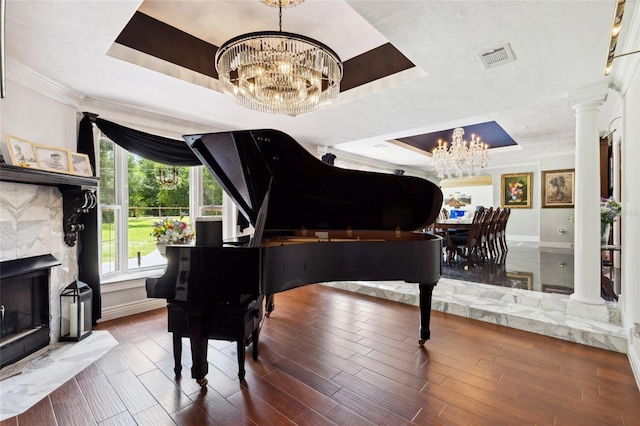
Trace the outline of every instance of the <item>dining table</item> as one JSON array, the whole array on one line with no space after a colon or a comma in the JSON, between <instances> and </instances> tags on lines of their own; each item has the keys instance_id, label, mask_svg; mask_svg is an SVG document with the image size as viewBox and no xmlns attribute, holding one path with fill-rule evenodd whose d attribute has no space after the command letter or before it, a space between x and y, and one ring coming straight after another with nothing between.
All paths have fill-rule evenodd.
<instances>
[{"instance_id":1,"label":"dining table","mask_svg":"<svg viewBox=\"0 0 640 426\"><path fill-rule=\"evenodd\" d=\"M443 231L458 230L469 230L472 224L472 218L466 218L462 219L460 218L453 219L448 219L435 222L433 226L435 232L439 230Z\"/></svg>"}]
</instances>

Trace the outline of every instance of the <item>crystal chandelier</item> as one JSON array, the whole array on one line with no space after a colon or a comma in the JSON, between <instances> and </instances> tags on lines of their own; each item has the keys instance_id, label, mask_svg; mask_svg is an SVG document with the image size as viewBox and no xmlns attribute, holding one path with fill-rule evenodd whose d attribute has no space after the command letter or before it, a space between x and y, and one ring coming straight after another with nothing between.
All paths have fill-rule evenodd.
<instances>
[{"instance_id":1,"label":"crystal chandelier","mask_svg":"<svg viewBox=\"0 0 640 426\"><path fill-rule=\"evenodd\" d=\"M159 174L157 178L161 188L168 190L175 190L180 182L179 172L177 167L169 167L161 166L159 169Z\"/></svg>"},{"instance_id":2,"label":"crystal chandelier","mask_svg":"<svg viewBox=\"0 0 640 426\"><path fill-rule=\"evenodd\" d=\"M455 128L453 131L453 139L449 148L447 150L447 143L440 140L438 142L438 147L434 148L432 157L434 161L434 169L437 173L437 177L441 179L446 176L450 178L455 176L459 178L465 175L478 175L481 169L487 167L489 158L488 151L488 144L480 142L480 138L472 134L469 145L463 138L464 132L464 128Z\"/></svg>"},{"instance_id":3,"label":"crystal chandelier","mask_svg":"<svg viewBox=\"0 0 640 426\"><path fill-rule=\"evenodd\" d=\"M279 114L295 115L323 108L332 102L338 95L343 72L343 65L337 54L327 46L308 37L292 33L282 32L282 8L294 6L304 0L261 0L265 3L279 8L279 31L262 31L241 35L226 42L218 50L215 57L216 68L223 92L235 99L239 104L258 111Z\"/></svg>"},{"instance_id":4,"label":"crystal chandelier","mask_svg":"<svg viewBox=\"0 0 640 426\"><path fill-rule=\"evenodd\" d=\"M262 2L271 7L277 7L288 8L296 6L301 3L305 1L303 0L261 0Z\"/></svg>"}]
</instances>

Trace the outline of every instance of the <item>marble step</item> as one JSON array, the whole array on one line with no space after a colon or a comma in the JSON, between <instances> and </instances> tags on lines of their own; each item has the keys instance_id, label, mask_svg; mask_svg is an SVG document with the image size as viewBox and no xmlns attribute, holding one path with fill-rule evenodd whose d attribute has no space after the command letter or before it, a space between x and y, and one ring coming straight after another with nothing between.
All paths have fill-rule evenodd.
<instances>
[{"instance_id":1,"label":"marble step","mask_svg":"<svg viewBox=\"0 0 640 426\"><path fill-rule=\"evenodd\" d=\"M564 295L538 292L442 278L434 290L431 309L439 311L544 335L564 340L619 352L626 353L628 344L626 335L620 323L620 313L616 304L608 303L610 322L603 322L567 315L567 306L570 296ZM416 285L403 282L390 281L382 282L344 281L323 284L336 288L418 306L419 302L419 292Z\"/></svg>"}]
</instances>

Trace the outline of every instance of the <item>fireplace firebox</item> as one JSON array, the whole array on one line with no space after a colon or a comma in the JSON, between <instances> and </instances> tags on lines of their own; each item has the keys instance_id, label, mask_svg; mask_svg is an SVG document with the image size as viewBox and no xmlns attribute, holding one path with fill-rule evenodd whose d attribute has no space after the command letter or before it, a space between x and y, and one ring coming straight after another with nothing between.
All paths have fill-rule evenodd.
<instances>
[{"instance_id":1,"label":"fireplace firebox","mask_svg":"<svg viewBox=\"0 0 640 426\"><path fill-rule=\"evenodd\" d=\"M48 345L50 341L50 305L49 288L50 268L61 264L54 256L49 254L39 256L0 262L0 368L13 363Z\"/></svg>"}]
</instances>

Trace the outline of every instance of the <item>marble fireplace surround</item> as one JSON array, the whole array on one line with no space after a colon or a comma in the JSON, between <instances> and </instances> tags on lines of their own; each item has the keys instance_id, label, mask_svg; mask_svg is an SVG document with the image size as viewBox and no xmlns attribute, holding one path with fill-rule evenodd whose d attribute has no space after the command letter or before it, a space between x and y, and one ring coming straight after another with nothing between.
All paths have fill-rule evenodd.
<instances>
[{"instance_id":1,"label":"marble fireplace surround","mask_svg":"<svg viewBox=\"0 0 640 426\"><path fill-rule=\"evenodd\" d=\"M61 264L52 268L50 272L49 304L51 344L57 342L60 334L60 295L66 286L77 279L78 271L77 249L74 244L77 231L70 232L69 226L74 224L78 214L77 194L97 189L99 179L95 177L88 177L21 167L0 163L0 262L51 254ZM65 224L68 228L65 234Z\"/></svg>"},{"instance_id":2,"label":"marble fireplace surround","mask_svg":"<svg viewBox=\"0 0 640 426\"><path fill-rule=\"evenodd\" d=\"M50 270L49 285L50 338L52 343L58 342L60 331L60 294L67 285L73 282L78 273L76 248L66 246L63 239L63 206L62 195L57 187L0 181L0 251L0 262L50 254L61 263Z\"/></svg>"}]
</instances>

